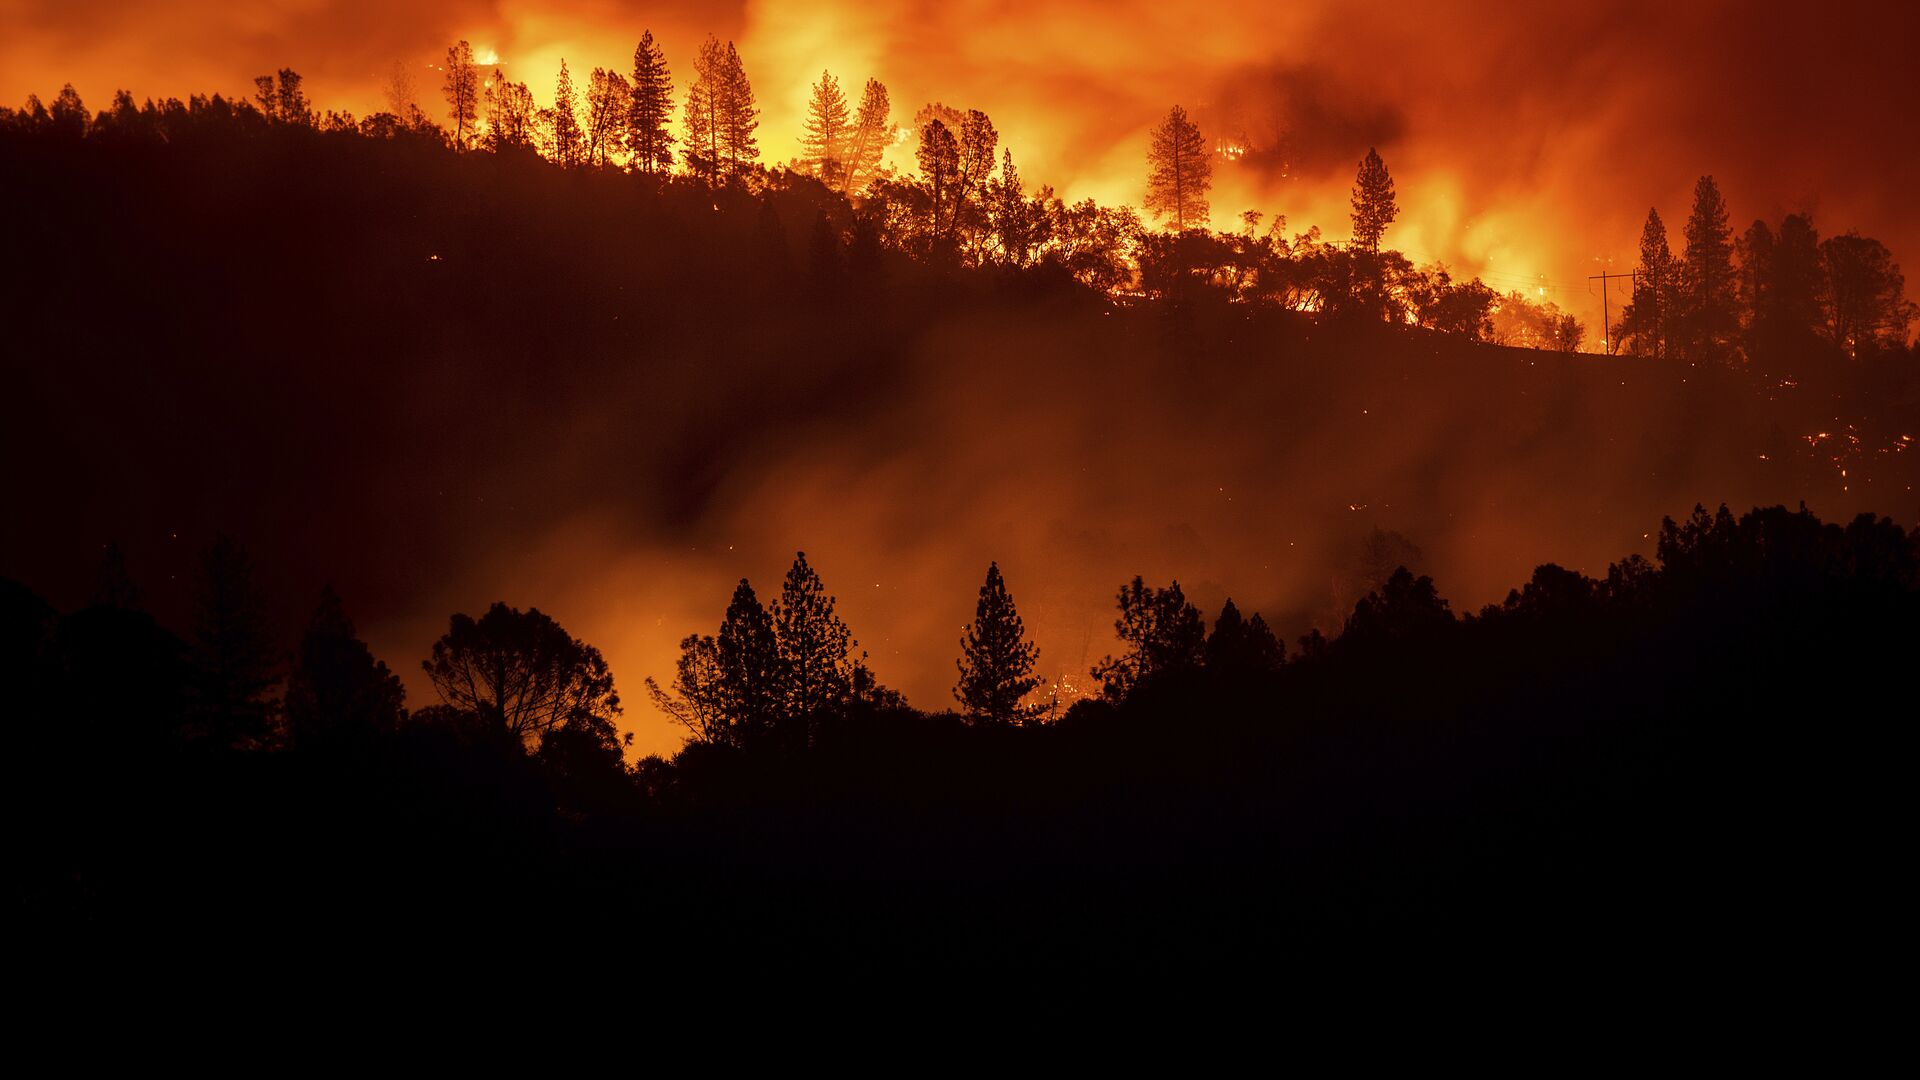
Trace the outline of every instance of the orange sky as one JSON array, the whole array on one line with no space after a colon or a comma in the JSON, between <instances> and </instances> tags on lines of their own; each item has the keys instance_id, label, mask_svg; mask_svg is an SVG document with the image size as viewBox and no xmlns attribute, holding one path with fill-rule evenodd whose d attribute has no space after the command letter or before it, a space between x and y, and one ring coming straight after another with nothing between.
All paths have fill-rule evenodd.
<instances>
[{"instance_id":1,"label":"orange sky","mask_svg":"<svg viewBox=\"0 0 1920 1080\"><path fill-rule=\"evenodd\" d=\"M1920 261L1920 214L1907 190L1920 167L1910 63L1920 21L1912 6L1825 3L1796 13L1755 4L1248 4L1207 9L1133 2L718 2L307 0L236 5L194 0L134 7L91 0L0 0L0 102L54 94L69 79L95 109L123 86L140 98L213 90L247 94L252 76L285 65L303 72L316 104L364 113L381 106L385 74L398 62L416 74L422 106L443 113L433 64L462 36L546 99L563 55L581 86L594 65L626 68L643 28L659 37L683 92L697 43L708 31L737 41L763 110L760 144L770 163L792 157L808 86L827 67L852 89L872 74L890 85L898 121L929 100L988 111L1029 184L1050 183L1069 197L1140 203L1147 129L1174 103L1184 103L1210 137L1250 145L1252 153L1217 168L1213 223L1230 228L1248 207L1344 238L1352 171L1369 146L1378 146L1397 179L1403 214L1387 241L1422 261L1442 259L1503 289L1540 286L1593 327L1600 313L1585 276L1630 267L1646 207L1657 204L1677 237L1697 175L1718 176L1736 224L1811 208L1824 234L1855 228L1884 240L1911 267ZM630 524L587 508L489 566L451 568L407 618L368 620L368 637L422 695L415 664L451 609L476 611L493 597L546 608L613 660L640 751L670 751L680 740L645 705L641 677L670 674L673 642L689 631L711 632L739 573L772 594L794 546L807 546L883 677L929 709L945 706L953 646L988 558L999 558L1052 673L1079 670L1112 646L1101 635L1111 590L1123 573L1184 574L1210 596L1203 574L1242 571L1262 582L1256 602L1290 597L1291 585L1258 577L1256 556L1221 540L1214 558L1192 554L1186 540L1060 530L1112 511L1075 490L1074 453L1102 436L1061 425L1041 394L1032 407L1045 476L980 513L967 477L1004 475L1007 461L954 457L966 433L929 429L925 461L803 445L769 471L729 477L726 507L703 526L712 544L692 552L636 543ZM1456 600L1491 600L1519 566L1568 553L1541 541L1565 523L1515 521L1536 487L1503 477L1498 459L1462 467L1475 486L1452 501L1484 508L1452 538L1424 538ZM1240 511L1240 490L1256 483L1303 490L1308 474L1279 485L1272 457L1258 455L1196 485L1180 521ZM1452 549L1471 550L1488 580L1462 578ZM1395 451L1373 471L1399 477L1418 453ZM964 401L965 384L927 387L927 401ZM962 541L927 522L976 520ZM1597 559L1624 552L1610 534L1590 544ZM1065 382L1047 392L1062 401L1085 387ZM843 507L823 526L808 506ZM1257 535L1296 538L1264 518ZM1368 492L1320 492L1331 505ZM1300 535L1302 547L1342 539Z\"/></svg>"},{"instance_id":2,"label":"orange sky","mask_svg":"<svg viewBox=\"0 0 1920 1080\"><path fill-rule=\"evenodd\" d=\"M1211 137L1249 143L1256 153L1218 170L1213 223L1227 228L1248 208L1345 236L1350 175L1368 145L1379 145L1398 181L1403 213L1389 240L1420 260L1442 259L1506 288L1544 279L1551 297L1595 322L1585 275L1629 264L1645 208L1656 204L1677 232L1695 176L1709 171L1721 179L1737 224L1811 207L1825 233L1854 228L1880 237L1910 262L1920 246L1920 215L1890 179L1914 174L1920 153L1902 109L1913 100L1910 46L1920 33L1912 5L1618 4L1583 6L1529 3L1171 5L1133 2L1014 3L1003 0L623 3L616 0L390 0L276 0L247 6L191 0L136 9L92 0L0 0L0 101L50 94L69 79L96 108L120 85L143 97L213 89L246 93L251 75L287 64L304 73L318 103L363 113L379 106L385 73L399 62L417 74L421 104L440 112L435 63L449 40L463 36L545 97L562 56L582 83L594 65L626 67L643 27L661 39L682 89L697 42L707 32L738 41L763 108L762 147L769 162L792 156L808 85L826 67L852 87L874 74L890 86L899 120L930 99L989 111L1029 182L1114 203L1140 202L1146 130L1174 101L1188 105Z\"/></svg>"}]
</instances>

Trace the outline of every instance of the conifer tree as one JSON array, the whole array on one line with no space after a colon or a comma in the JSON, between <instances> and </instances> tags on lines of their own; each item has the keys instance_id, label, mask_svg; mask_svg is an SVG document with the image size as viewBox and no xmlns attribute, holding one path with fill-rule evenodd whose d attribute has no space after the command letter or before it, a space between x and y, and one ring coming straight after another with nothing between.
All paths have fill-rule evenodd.
<instances>
[{"instance_id":1,"label":"conifer tree","mask_svg":"<svg viewBox=\"0 0 1920 1080\"><path fill-rule=\"evenodd\" d=\"M635 50L625 137L633 169L649 175L664 174L672 169L674 137L667 128L672 110L672 86L670 73L663 53L649 30L644 32Z\"/></svg>"},{"instance_id":2,"label":"conifer tree","mask_svg":"<svg viewBox=\"0 0 1920 1080\"><path fill-rule=\"evenodd\" d=\"M1634 290L1631 299L1623 309L1619 325L1607 333L1618 343L1628 345L1635 356L1660 357L1665 355L1671 304L1675 286L1675 269L1664 224L1655 208L1650 208L1641 236L1639 261L1634 272Z\"/></svg>"},{"instance_id":3,"label":"conifer tree","mask_svg":"<svg viewBox=\"0 0 1920 1080\"><path fill-rule=\"evenodd\" d=\"M715 37L709 35L695 59L695 79L689 88L685 109L683 155L689 171L712 187L722 179L726 152L727 111L729 107L726 61L726 54Z\"/></svg>"},{"instance_id":4,"label":"conifer tree","mask_svg":"<svg viewBox=\"0 0 1920 1080\"><path fill-rule=\"evenodd\" d=\"M1255 674L1277 670L1284 664L1284 648L1257 611L1251 618L1243 618L1233 600L1227 599L1206 642L1205 653L1205 666L1211 672L1233 675Z\"/></svg>"},{"instance_id":5,"label":"conifer tree","mask_svg":"<svg viewBox=\"0 0 1920 1080\"><path fill-rule=\"evenodd\" d=\"M1205 224L1209 216L1208 192L1211 180L1211 162L1201 133L1181 106L1175 105L1151 134L1148 158L1149 169L1146 208L1160 216L1172 218L1176 231Z\"/></svg>"},{"instance_id":6,"label":"conifer tree","mask_svg":"<svg viewBox=\"0 0 1920 1080\"><path fill-rule=\"evenodd\" d=\"M1354 242L1356 247L1367 252L1377 252L1386 230L1397 216L1394 183L1377 150L1371 147L1360 165L1351 199Z\"/></svg>"},{"instance_id":7,"label":"conifer tree","mask_svg":"<svg viewBox=\"0 0 1920 1080\"><path fill-rule=\"evenodd\" d=\"M1142 578L1138 576L1120 589L1116 599L1120 614L1115 623L1115 632L1127 649L1120 657L1106 656L1092 671L1093 677L1102 681L1104 694L1109 700L1120 701L1152 678L1199 668L1203 664L1207 629L1197 609L1187 601L1177 580L1164 590L1145 586Z\"/></svg>"},{"instance_id":8,"label":"conifer tree","mask_svg":"<svg viewBox=\"0 0 1920 1080\"><path fill-rule=\"evenodd\" d=\"M743 577L736 588L715 642L714 659L719 686L718 701L737 746L762 747L771 744L779 729L787 683L773 622L748 583Z\"/></svg>"},{"instance_id":9,"label":"conifer tree","mask_svg":"<svg viewBox=\"0 0 1920 1080\"><path fill-rule=\"evenodd\" d=\"M868 78L853 122L841 191L851 196L880 174L886 151L896 139L897 127L890 119L890 103L887 88L876 79Z\"/></svg>"},{"instance_id":10,"label":"conifer tree","mask_svg":"<svg viewBox=\"0 0 1920 1080\"><path fill-rule=\"evenodd\" d=\"M449 105L453 128L452 136L454 149L461 152L469 147L473 138L478 112L480 83L471 47L467 41L461 39L448 49L445 66L443 92Z\"/></svg>"},{"instance_id":11,"label":"conifer tree","mask_svg":"<svg viewBox=\"0 0 1920 1080\"><path fill-rule=\"evenodd\" d=\"M1675 314L1676 336L1684 358L1695 362L1722 359L1738 328L1737 279L1732 265L1733 246L1729 215L1723 198L1712 176L1702 176L1696 184L1693 207L1685 229L1685 248L1678 271L1678 294Z\"/></svg>"},{"instance_id":12,"label":"conifer tree","mask_svg":"<svg viewBox=\"0 0 1920 1080\"><path fill-rule=\"evenodd\" d=\"M285 705L289 741L296 747L353 744L394 732L404 716L404 687L383 661L377 660L357 634L337 595L328 587L304 635L288 678Z\"/></svg>"},{"instance_id":13,"label":"conifer tree","mask_svg":"<svg viewBox=\"0 0 1920 1080\"><path fill-rule=\"evenodd\" d=\"M837 81L830 73L823 71L820 81L814 86L802 139L803 152L801 162L804 171L829 185L838 184L844 175L849 130L847 101Z\"/></svg>"},{"instance_id":14,"label":"conifer tree","mask_svg":"<svg viewBox=\"0 0 1920 1080\"><path fill-rule=\"evenodd\" d=\"M808 741L807 725L821 713L844 704L850 691L852 638L843 621L835 613L835 598L826 592L820 578L806 560L804 552L798 552L783 584L781 598L773 606L772 616L786 688L782 698L786 715L797 726L790 737L796 746Z\"/></svg>"},{"instance_id":15,"label":"conifer tree","mask_svg":"<svg viewBox=\"0 0 1920 1080\"><path fill-rule=\"evenodd\" d=\"M1005 725L1028 723L1040 713L1040 706L1023 703L1040 681L1032 674L1037 660L1038 648L1026 640L1022 621L995 562L991 564L977 599L975 616L961 637L962 654L957 663L960 677L953 694L973 721Z\"/></svg>"},{"instance_id":16,"label":"conifer tree","mask_svg":"<svg viewBox=\"0 0 1920 1080\"><path fill-rule=\"evenodd\" d=\"M577 101L569 71L563 57L556 82L555 99L548 126L553 152L553 159L562 166L573 166L581 164L586 160L586 141L578 120Z\"/></svg>"},{"instance_id":17,"label":"conifer tree","mask_svg":"<svg viewBox=\"0 0 1920 1080\"><path fill-rule=\"evenodd\" d=\"M949 211L958 198L960 150L958 140L941 119L931 119L921 129L919 147L916 155L922 178L922 186L927 196L930 219L926 224L925 241L930 248L937 249L940 245Z\"/></svg>"},{"instance_id":18,"label":"conifer tree","mask_svg":"<svg viewBox=\"0 0 1920 1080\"><path fill-rule=\"evenodd\" d=\"M729 179L741 175L758 161L759 153L756 137L758 110L743 64L734 44L730 40L725 51L724 81L723 142L726 174Z\"/></svg>"}]
</instances>

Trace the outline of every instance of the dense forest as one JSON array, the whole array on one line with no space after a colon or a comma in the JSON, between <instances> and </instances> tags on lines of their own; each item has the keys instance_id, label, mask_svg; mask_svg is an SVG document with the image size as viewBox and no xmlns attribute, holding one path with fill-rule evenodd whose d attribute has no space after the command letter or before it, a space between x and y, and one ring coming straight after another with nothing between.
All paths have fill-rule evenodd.
<instances>
[{"instance_id":1,"label":"dense forest","mask_svg":"<svg viewBox=\"0 0 1920 1080\"><path fill-rule=\"evenodd\" d=\"M564 69L558 109L450 51L445 126L396 88L393 110L362 120L314 110L291 70L263 78L254 102L206 97L88 111L71 91L0 116L1 246L10 403L0 440L13 509L0 532L0 658L15 689L9 873L15 917L90 947L184 939L209 952L255 949L254 912L294 929L283 946L470 940L512 921L553 952L604 947L616 922L653 928L647 962L1135 966L1200 959L1244 964L1423 943L1615 956L1678 942L1737 971L1788 920L1862 947L1904 899L1891 859L1920 599L1920 530L1862 510L1914 513L1920 380L1899 267L1868 237L1820 237L1804 214L1732 234L1718 189L1703 177L1677 255L1650 213L1634 295L1596 359L1577 319L1392 252L1393 177L1371 151L1356 175L1352 243L1272 226L1210 231L1204 142L1177 108L1153 136L1143 203L1162 220L1026 189L986 116L932 104L916 117L918 175L895 175L874 147L897 138L884 87L870 80L856 108L823 76L800 160L762 167L741 57L711 41L687 97L683 144L667 138L664 57L643 40L632 77L595 69L580 117ZM637 575L607 553L625 544L653 555L634 590L686 593L685 605L645 610L678 661L619 672L565 605L495 599L570 562L600 613ZM927 550L910 617L876 634L801 552L774 588L717 571L855 529L876 561ZM1059 644L1070 604L1103 611L1084 664ZM686 741L672 754L631 746L641 712ZM399 629L373 646L351 616L364 602ZM1445 571L1496 597L1449 604ZM1532 570L1536 548L1582 553Z\"/></svg>"}]
</instances>

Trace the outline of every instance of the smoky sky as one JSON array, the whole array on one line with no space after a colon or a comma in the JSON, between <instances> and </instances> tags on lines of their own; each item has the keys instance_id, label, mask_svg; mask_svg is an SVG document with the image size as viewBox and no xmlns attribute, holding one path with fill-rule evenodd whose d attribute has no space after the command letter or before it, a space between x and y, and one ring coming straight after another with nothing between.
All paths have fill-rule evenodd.
<instances>
[{"instance_id":1,"label":"smoky sky","mask_svg":"<svg viewBox=\"0 0 1920 1080\"><path fill-rule=\"evenodd\" d=\"M156 592L189 563L153 546L237 530L301 600L333 579L376 649L430 702L416 665L449 613L499 600L542 607L610 656L641 751L670 750L679 738L642 700L641 677L670 675L677 640L715 629L734 580L748 575L768 596L798 548L822 574L881 679L930 709L947 704L958 640L987 562L997 559L1041 649L1045 676L1080 680L1111 642L1111 592L1130 575L1181 580L1210 616L1228 595L1290 634L1339 618L1343 560L1372 527L1404 532L1461 608L1495 600L1543 560L1604 574L1606 560L1651 547L1644 533L1698 501L1793 501L1806 487L1774 480L1750 434L1700 427L1719 414L1687 384L1610 379L1508 356L1480 374L1410 374L1363 354L1324 367L1188 335L1152 316L945 316L894 328L884 370L858 370L758 339L731 340L722 366L693 338L625 352L586 332L558 353L489 351L486 307L435 333L334 320L340 353L374 357L384 421L357 407L326 415L298 383L274 389L244 481L126 463L103 418L57 423L66 441L102 458L81 529L92 544L114 535L115 491L150 507L158 538L128 556ZM294 66L322 107L377 108L394 62L416 73L421 104L438 106L431 65L459 37L544 95L563 55L575 73L627 63L641 28L654 29L683 88L703 34L737 38L760 100L765 158L791 157L808 83L829 67L848 85L876 75L892 87L896 120L930 100L989 111L1028 182L1114 203L1139 203L1146 132L1173 102L1254 151L1216 170L1215 224L1253 208L1344 237L1351 170L1370 145L1389 160L1404 209L1388 243L1511 286L1534 280L1593 326L1600 313L1583 280L1611 260L1624 271L1650 204L1678 230L1696 176L1717 176L1737 224L1811 207L1824 233L1860 228L1914 262L1920 230L1906 187L1916 168L1909 57L1916 15L1860 5L1247 5L924 3L524 3L0 4L0 100L51 95L67 79L97 108L120 86L141 97L246 90L253 74ZM322 251L314 283L344 311L378 313L385 293L405 297L428 254L497 264L566 295L612 288L607 273L558 261L555 238L484 215L436 225L434 200L422 196L364 235L396 261L368 269L359 250ZM480 407L496 428L527 433L483 460L453 463ZM281 346L211 334L207 347L244 372ZM318 462L296 433L357 432L345 464ZM1879 510L1911 519L1914 507L1859 492L1816 511ZM245 228L246 258L314 258ZM630 292L599 296L598 319L650 302ZM449 374L485 368L502 392L483 396ZM168 389L158 381L127 398L135 410ZM172 418L153 417L153 439L174 439ZM577 259L600 251L591 236L566 248ZM361 233L315 228L321 246Z\"/></svg>"},{"instance_id":2,"label":"smoky sky","mask_svg":"<svg viewBox=\"0 0 1920 1080\"><path fill-rule=\"evenodd\" d=\"M890 84L899 119L931 100L988 110L1031 183L1052 183L1063 195L1138 205L1146 131L1171 103L1184 103L1218 138L1246 136L1255 152L1218 170L1213 219L1228 227L1248 208L1344 237L1351 171L1370 145L1379 147L1398 179L1403 214L1392 240L1413 255L1492 275L1498 285L1544 277L1564 304L1584 303L1586 274L1629 262L1648 206L1679 227L1696 177L1716 175L1737 223L1811 209L1825 233L1856 229L1882 238L1909 262L1920 247L1920 217L1893 179L1913 174L1911 42L1920 36L1920 13L1902 4L1618 3L1588 6L1523 3L1166 5L1142 3L672 2L352 2L115 4L4 0L7 34L0 36L0 100L49 95L68 79L97 107L122 85L139 97L211 90L245 93L252 75L284 65L306 73L318 102L364 112L380 106L386 74L397 63L413 73L420 103L438 110L436 62L449 41L463 36L545 97L562 56L575 72L626 65L641 28L655 30L684 89L696 43L707 33L738 40L763 107L762 147L769 162L792 157L809 83L827 68L854 86L871 74Z\"/></svg>"}]
</instances>

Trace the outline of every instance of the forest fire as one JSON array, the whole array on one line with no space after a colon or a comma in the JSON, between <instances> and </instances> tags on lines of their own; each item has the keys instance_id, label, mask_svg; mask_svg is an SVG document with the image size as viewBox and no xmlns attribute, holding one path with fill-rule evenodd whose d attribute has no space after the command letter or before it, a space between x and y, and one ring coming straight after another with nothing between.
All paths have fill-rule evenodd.
<instances>
[{"instance_id":1,"label":"forest fire","mask_svg":"<svg viewBox=\"0 0 1920 1080\"><path fill-rule=\"evenodd\" d=\"M1920 628L1920 317L1899 260L1920 259L1920 210L1896 182L1917 167L1902 65L1920 15L1842 3L1805 26L1726 3L1620 7L1291 5L692 3L643 14L605 3L309 3L248 13L197 0L113 19L42 4L0 43L0 325L7 327L9 514L0 532L0 665L20 700L21 924L218 940L207 913L293 904L292 927L378 926L394 912L597 912L701 929L670 960L742 971L770 956L1069 960L1297 954L1328 927L1540 942L1617 924L1624 941L1689 920L1633 906L1680 895L1718 919L1769 891L1714 876L1743 857L1771 884L1792 843L1898 817L1847 799L1900 790L1874 773L1907 760L1874 720L1820 725L1837 693L1901 693Z\"/></svg>"}]
</instances>

